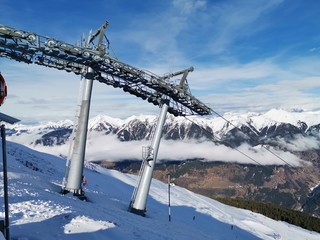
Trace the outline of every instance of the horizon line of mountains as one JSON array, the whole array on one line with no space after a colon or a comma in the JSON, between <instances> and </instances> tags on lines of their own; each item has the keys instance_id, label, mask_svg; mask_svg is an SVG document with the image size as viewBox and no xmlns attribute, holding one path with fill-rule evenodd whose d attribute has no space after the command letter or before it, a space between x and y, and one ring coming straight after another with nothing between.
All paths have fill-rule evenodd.
<instances>
[{"instance_id":1,"label":"horizon line of mountains","mask_svg":"<svg viewBox=\"0 0 320 240\"><path fill-rule=\"evenodd\" d=\"M228 122L220 118L214 118L192 117L192 122L185 118L181 117L174 117L169 113L165 123L162 136L163 140L187 140L192 139L200 141L211 141L233 147L237 147L244 143L248 143L252 146L263 145L278 147L285 150L294 151L304 151L312 148L319 149L320 131L320 112L313 112L311 117L310 112L288 112L281 110L272 110L263 114L255 113L251 113L239 115L235 114L227 114L223 117L229 120ZM89 120L88 132L90 136L90 132L99 132L108 135L116 135L120 141L129 141L150 140L154 128L157 120L156 116L143 115L139 116L133 116L124 120L100 115ZM36 133L39 137L32 144L45 146L64 145L72 133L73 125L72 121L67 120L58 122L50 122L33 126L23 125L13 125L7 128L7 135L10 137ZM313 143L310 147L306 146L304 138ZM303 147L299 150L299 141L304 141ZM289 149L292 145L297 146L293 149Z\"/></svg>"}]
</instances>

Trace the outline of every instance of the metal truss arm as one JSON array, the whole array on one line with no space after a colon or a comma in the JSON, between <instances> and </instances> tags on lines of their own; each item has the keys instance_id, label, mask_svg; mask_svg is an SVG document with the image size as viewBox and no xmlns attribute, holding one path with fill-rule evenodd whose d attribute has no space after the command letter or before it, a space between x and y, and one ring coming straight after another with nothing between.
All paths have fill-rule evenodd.
<instances>
[{"instance_id":1,"label":"metal truss arm","mask_svg":"<svg viewBox=\"0 0 320 240\"><path fill-rule=\"evenodd\" d=\"M78 74L84 74L82 69L86 67L91 67L94 71L93 79L112 86L116 88L120 88L124 91L143 99L147 100L155 105L160 105L162 96L165 96L170 99L168 107L168 111L176 116L195 115L208 115L212 113L211 109L195 97L189 92L183 90L179 85L169 82L169 79L175 76L186 73L185 70L170 74L164 77L160 77L152 73L144 71L113 58L102 51L102 40L105 29L109 23L105 22L99 30L92 35L90 41L91 43L100 33L98 48L85 47L74 45L48 37L41 36L35 33L16 29L6 26L0 25L0 57L4 57L29 64L36 64ZM183 85L187 88L187 83L185 80ZM193 71L192 66L187 72Z\"/></svg>"}]
</instances>

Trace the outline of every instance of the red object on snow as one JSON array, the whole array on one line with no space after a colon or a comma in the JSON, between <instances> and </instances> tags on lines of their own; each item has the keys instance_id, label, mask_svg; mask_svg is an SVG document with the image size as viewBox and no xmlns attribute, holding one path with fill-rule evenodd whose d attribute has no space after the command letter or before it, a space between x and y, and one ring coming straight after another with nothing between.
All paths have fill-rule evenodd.
<instances>
[{"instance_id":1,"label":"red object on snow","mask_svg":"<svg viewBox=\"0 0 320 240\"><path fill-rule=\"evenodd\" d=\"M86 185L87 183L87 181L85 177L83 179L83 185Z\"/></svg>"},{"instance_id":2,"label":"red object on snow","mask_svg":"<svg viewBox=\"0 0 320 240\"><path fill-rule=\"evenodd\" d=\"M0 72L0 107L3 103L5 98L6 98L7 94L7 86L5 81L2 75L1 74Z\"/></svg>"}]
</instances>

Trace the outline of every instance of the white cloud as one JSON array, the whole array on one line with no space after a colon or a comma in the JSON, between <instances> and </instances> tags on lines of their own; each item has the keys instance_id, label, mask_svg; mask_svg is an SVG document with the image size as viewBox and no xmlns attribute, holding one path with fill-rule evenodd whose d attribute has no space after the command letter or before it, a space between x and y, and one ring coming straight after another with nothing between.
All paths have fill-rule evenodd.
<instances>
[{"instance_id":1,"label":"white cloud","mask_svg":"<svg viewBox=\"0 0 320 240\"><path fill-rule=\"evenodd\" d=\"M305 151L314 149L318 149L320 148L320 144L319 139L309 136L311 137L305 137L301 135L295 135L294 139L287 142L283 139L277 139L277 144L286 148L291 151Z\"/></svg>"},{"instance_id":2,"label":"white cloud","mask_svg":"<svg viewBox=\"0 0 320 240\"><path fill-rule=\"evenodd\" d=\"M192 93L219 113L230 111L267 111L273 108L280 108L287 109L300 108L306 110L319 110L320 75L315 71L319 68L314 58L305 58L301 61L292 61L290 65L282 68L270 59L242 64L237 63L225 65L212 64L205 67L195 67L195 71L189 74L188 80ZM8 96L1 110L6 113L26 121L40 121L66 119L73 119L76 111L80 77L73 74L69 74L64 72L33 65L26 65L18 63L4 61L2 72L8 84ZM111 116L125 118L135 114L158 114L158 107L124 92L120 89L115 89L102 83L94 82L91 110L91 117L100 114L106 114ZM159 65L149 70L159 74L173 72L173 68L166 65Z\"/></svg>"},{"instance_id":3,"label":"white cloud","mask_svg":"<svg viewBox=\"0 0 320 240\"><path fill-rule=\"evenodd\" d=\"M237 40L245 36L252 35L260 31L268 26L268 22L259 21L267 12L273 9L283 2L282 0L276 0L272 1L262 1L257 2L251 1L250 2L244 1L236 1L217 3L213 3L208 9L204 17L198 17L198 24L206 24L205 30L210 32L210 38L203 47L202 52L208 54L209 51L213 54L227 53L230 45L234 43Z\"/></svg>"},{"instance_id":4,"label":"white cloud","mask_svg":"<svg viewBox=\"0 0 320 240\"><path fill-rule=\"evenodd\" d=\"M195 71L189 75L189 82L192 92L203 101L219 112L236 111L240 109L244 111L267 111L273 108L293 109L298 107L307 110L318 110L319 106L315 103L320 100L319 94L320 88L320 74L315 70L319 67L313 58L304 58L303 61L293 61L288 65L281 67L272 59L244 64L214 65L199 69L195 68Z\"/></svg>"},{"instance_id":5,"label":"white cloud","mask_svg":"<svg viewBox=\"0 0 320 240\"><path fill-rule=\"evenodd\" d=\"M318 54L319 52L320 54L320 47L315 47L310 49L309 48L309 52Z\"/></svg>"},{"instance_id":6,"label":"white cloud","mask_svg":"<svg viewBox=\"0 0 320 240\"><path fill-rule=\"evenodd\" d=\"M179 10L184 14L189 14L193 12L198 10L199 9L203 9L206 7L207 3L205 0L173 0L173 6Z\"/></svg>"},{"instance_id":7,"label":"white cloud","mask_svg":"<svg viewBox=\"0 0 320 240\"><path fill-rule=\"evenodd\" d=\"M246 164L253 164L270 165L274 164L279 165L284 165L288 163L293 166L299 166L303 161L291 153L272 149L272 152L281 158L279 158L272 154L264 148L258 147L253 148L248 145L244 144L239 147L238 151L222 145L216 145L215 143L202 141L201 143L194 140L190 141L182 141L162 140L160 146L158 156L158 161L165 160L184 160L189 159L202 158L207 161L236 162ZM94 135L90 135L87 143L86 156L86 160L91 161L104 160L108 161L131 160L142 160L142 148L150 145L150 141L137 141L123 142L119 141L115 135L104 135L100 133L95 133ZM36 146L36 150L48 152L57 155L68 155L68 143L67 145L51 147Z\"/></svg>"}]
</instances>

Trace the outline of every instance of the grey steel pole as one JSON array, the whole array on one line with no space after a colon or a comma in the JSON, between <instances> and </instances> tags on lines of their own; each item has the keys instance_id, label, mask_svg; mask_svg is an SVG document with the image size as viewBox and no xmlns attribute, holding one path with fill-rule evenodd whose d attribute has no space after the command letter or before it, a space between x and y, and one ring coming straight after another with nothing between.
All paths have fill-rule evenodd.
<instances>
[{"instance_id":1,"label":"grey steel pole","mask_svg":"<svg viewBox=\"0 0 320 240\"><path fill-rule=\"evenodd\" d=\"M91 96L92 92L93 80L90 76L93 72L93 69L89 67L87 71L87 76L85 82L79 116L79 120L76 132L71 158L71 162L66 186L66 190L74 193L74 195L79 195L79 196L83 195L82 189L81 187L83 171L83 167L85 158L85 153L87 134L89 116Z\"/></svg>"},{"instance_id":2,"label":"grey steel pole","mask_svg":"<svg viewBox=\"0 0 320 240\"><path fill-rule=\"evenodd\" d=\"M3 175L4 193L4 198L5 216L5 236L6 240L10 240L9 221L9 215L8 196L8 190L7 171L7 162L6 147L6 143L5 126L3 125L1 125L1 130L2 146L3 164Z\"/></svg>"},{"instance_id":3,"label":"grey steel pole","mask_svg":"<svg viewBox=\"0 0 320 240\"><path fill-rule=\"evenodd\" d=\"M154 137L152 141L151 148L152 153L149 159L143 162L144 166L143 165L143 170L141 174L138 187L134 196L130 204L129 211L140 215L145 216L147 199L151 183L153 171L157 157L158 152L163 128L165 122L168 109L168 105L165 101L162 106L157 125Z\"/></svg>"},{"instance_id":4,"label":"grey steel pole","mask_svg":"<svg viewBox=\"0 0 320 240\"><path fill-rule=\"evenodd\" d=\"M171 183L170 174L168 174L168 210L169 222L171 222L171 206L170 191Z\"/></svg>"}]
</instances>

